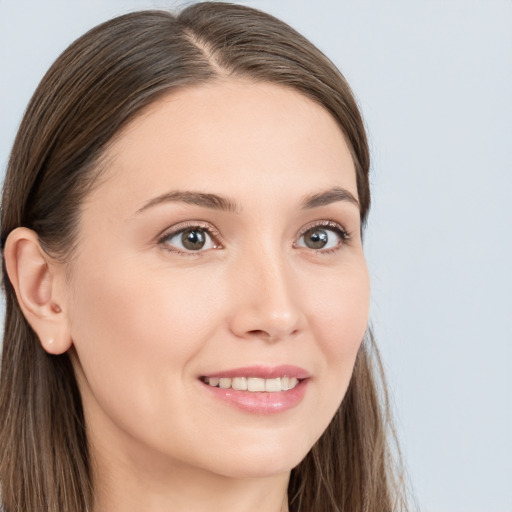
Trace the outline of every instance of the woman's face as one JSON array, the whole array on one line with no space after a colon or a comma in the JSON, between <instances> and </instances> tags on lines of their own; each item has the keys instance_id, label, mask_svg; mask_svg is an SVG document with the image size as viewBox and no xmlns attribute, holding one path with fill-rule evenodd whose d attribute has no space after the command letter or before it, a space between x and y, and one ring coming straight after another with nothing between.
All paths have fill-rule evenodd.
<instances>
[{"instance_id":1,"label":"woman's face","mask_svg":"<svg viewBox=\"0 0 512 512\"><path fill-rule=\"evenodd\" d=\"M366 327L369 304L369 282L362 248L354 164L339 127L324 109L296 92L274 85L228 81L177 91L158 101L126 128L107 151L107 169L101 181L84 202L81 212L78 253L69 268L72 278L68 286L67 316L74 346L73 359L94 452L137 467L197 468L221 475L243 477L271 475L287 471L300 462L330 422L345 393Z\"/></svg>"}]
</instances>

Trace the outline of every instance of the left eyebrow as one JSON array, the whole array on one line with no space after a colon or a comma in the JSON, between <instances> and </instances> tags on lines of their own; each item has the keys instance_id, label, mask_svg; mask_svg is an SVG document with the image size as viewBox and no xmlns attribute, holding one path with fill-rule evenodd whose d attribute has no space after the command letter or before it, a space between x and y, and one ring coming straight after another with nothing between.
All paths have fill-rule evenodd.
<instances>
[{"instance_id":1,"label":"left eyebrow","mask_svg":"<svg viewBox=\"0 0 512 512\"><path fill-rule=\"evenodd\" d=\"M302 209L310 209L331 204L332 203L340 201L347 201L355 205L360 210L360 204L354 195L346 189L339 187L335 187L326 191L310 195L305 198L302 203Z\"/></svg>"}]
</instances>

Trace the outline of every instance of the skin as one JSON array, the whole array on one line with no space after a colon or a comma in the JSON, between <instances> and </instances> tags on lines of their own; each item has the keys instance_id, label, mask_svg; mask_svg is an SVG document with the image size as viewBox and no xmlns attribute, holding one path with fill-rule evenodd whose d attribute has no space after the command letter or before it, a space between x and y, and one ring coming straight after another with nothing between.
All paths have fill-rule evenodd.
<instances>
[{"instance_id":1,"label":"skin","mask_svg":"<svg viewBox=\"0 0 512 512\"><path fill-rule=\"evenodd\" d=\"M97 494L94 511L200 512L213 509L242 512L287 510L286 491L290 470L299 463L326 428L345 394L368 319L369 280L360 237L359 209L356 203L342 199L304 210L304 198L336 188L346 190L358 199L354 165L341 131L327 111L296 92L273 85L227 80L175 92L155 103L124 130L107 151L108 170L82 206L77 255L65 268L53 263L47 279L40 278L39 303L52 304L56 334L47 326L37 331L48 352L70 351L82 397L93 459L93 475ZM271 415L252 414L212 397L198 378L220 371L255 365L294 364L311 374L303 401L287 411ZM221 195L236 203L236 211L225 211L180 201L161 201L148 207L153 199L178 190ZM186 251L175 234L162 240L163 233L196 223L214 233L201 251ZM332 223L321 228L329 238L327 249L312 249L305 244L304 232L316 223ZM333 229L334 222L349 234L346 241Z\"/></svg>"}]
</instances>

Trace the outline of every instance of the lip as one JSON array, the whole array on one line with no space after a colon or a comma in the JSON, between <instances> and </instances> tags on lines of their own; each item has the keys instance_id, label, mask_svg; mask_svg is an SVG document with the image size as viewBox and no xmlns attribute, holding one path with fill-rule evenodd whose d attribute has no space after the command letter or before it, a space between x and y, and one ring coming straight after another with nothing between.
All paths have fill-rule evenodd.
<instances>
[{"instance_id":1,"label":"lip","mask_svg":"<svg viewBox=\"0 0 512 512\"><path fill-rule=\"evenodd\" d=\"M298 378L296 379L301 380L310 378L309 372L302 368L292 365L282 365L270 367L257 365L257 366L246 367L233 369L225 370L204 375L201 377L206 377L211 378L215 377L222 378L247 377L252 377L268 379L276 378L285 376Z\"/></svg>"},{"instance_id":2,"label":"lip","mask_svg":"<svg viewBox=\"0 0 512 512\"><path fill-rule=\"evenodd\" d=\"M253 377L269 379L286 376L298 378L299 382L293 389L279 392L253 392L222 388L210 386L200 379L199 381L205 391L215 398L229 405L249 413L261 415L278 414L298 406L304 398L310 379L310 374L302 368L291 365L282 365L273 367L258 366L246 367L221 371L202 376L207 377L229 378L240 377Z\"/></svg>"}]
</instances>

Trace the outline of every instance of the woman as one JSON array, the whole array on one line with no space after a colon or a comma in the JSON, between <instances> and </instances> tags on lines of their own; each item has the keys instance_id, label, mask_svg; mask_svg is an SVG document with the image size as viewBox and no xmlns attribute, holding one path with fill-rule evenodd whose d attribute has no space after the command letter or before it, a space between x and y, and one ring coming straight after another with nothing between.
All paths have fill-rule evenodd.
<instances>
[{"instance_id":1,"label":"woman","mask_svg":"<svg viewBox=\"0 0 512 512\"><path fill-rule=\"evenodd\" d=\"M2 230L7 308L0 390L1 446L0 474L5 511L223 510L386 511L398 509L403 501L393 474L386 437L388 418L385 389L380 395L374 380L382 373L368 330L369 285L360 236L369 210L368 151L362 120L347 83L327 58L287 25L263 13L241 6L208 3L192 5L177 16L158 11L127 14L96 27L69 47L44 77L28 108L14 144L4 188Z\"/></svg>"}]
</instances>

